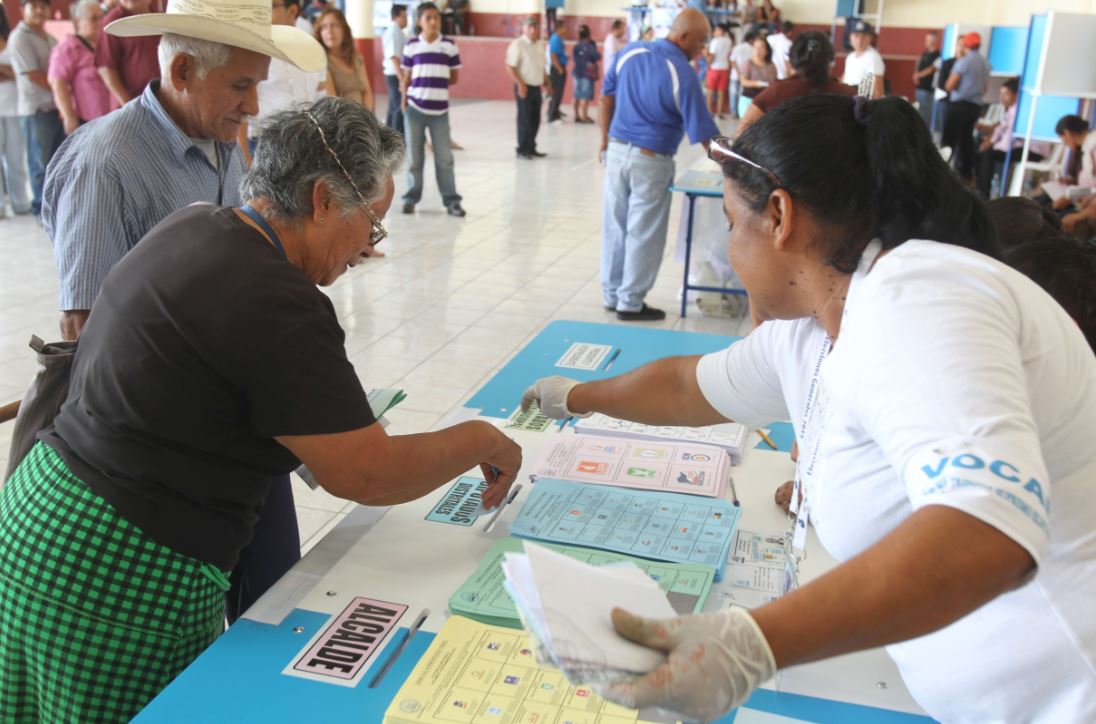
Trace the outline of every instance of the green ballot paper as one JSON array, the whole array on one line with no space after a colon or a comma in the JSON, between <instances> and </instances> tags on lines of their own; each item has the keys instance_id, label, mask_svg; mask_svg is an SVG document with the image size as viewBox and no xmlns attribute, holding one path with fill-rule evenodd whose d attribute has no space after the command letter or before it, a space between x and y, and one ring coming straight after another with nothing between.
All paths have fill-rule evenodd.
<instances>
[{"instance_id":1,"label":"green ballot paper","mask_svg":"<svg viewBox=\"0 0 1096 724\"><path fill-rule=\"evenodd\" d=\"M505 553L523 552L523 540L515 538L508 538L497 541L482 560L476 571L450 598L449 605L452 612L492 625L514 628L522 628L517 610L504 588L504 576L500 564ZM537 541L538 544L594 565L605 565L630 561L646 572L661 585L674 609L680 614L700 612L705 604L713 582L713 570L711 566L697 564L658 562L600 550L571 546L554 545Z\"/></svg>"}]
</instances>

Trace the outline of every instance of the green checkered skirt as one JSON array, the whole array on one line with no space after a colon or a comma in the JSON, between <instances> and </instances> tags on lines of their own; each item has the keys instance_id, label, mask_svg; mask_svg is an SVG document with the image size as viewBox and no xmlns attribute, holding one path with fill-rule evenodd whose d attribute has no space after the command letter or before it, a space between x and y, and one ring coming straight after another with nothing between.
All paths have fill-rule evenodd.
<instances>
[{"instance_id":1,"label":"green checkered skirt","mask_svg":"<svg viewBox=\"0 0 1096 724\"><path fill-rule=\"evenodd\" d=\"M129 721L223 631L225 573L158 543L119 515L115 509L72 474L54 450L39 441L0 492L0 721L83 722Z\"/></svg>"}]
</instances>

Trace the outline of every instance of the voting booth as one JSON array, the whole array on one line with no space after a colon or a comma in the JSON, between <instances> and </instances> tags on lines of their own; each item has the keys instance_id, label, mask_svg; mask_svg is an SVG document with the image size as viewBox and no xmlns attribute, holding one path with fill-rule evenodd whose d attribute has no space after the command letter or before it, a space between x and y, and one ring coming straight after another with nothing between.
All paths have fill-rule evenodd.
<instances>
[{"instance_id":1,"label":"voting booth","mask_svg":"<svg viewBox=\"0 0 1096 724\"><path fill-rule=\"evenodd\" d=\"M1096 15L1051 11L1031 17L1026 40L1014 134L1025 139L1018 161L1011 151L1005 161L1005 179L1010 164L1018 163L1019 172L1015 174L1012 191L1018 192L1028 165L1032 141L1058 141L1054 128L1061 116L1079 113L1082 101L1096 98L1096 65L1081 60L1090 57L1093 34L1096 30Z\"/></svg>"}]
</instances>

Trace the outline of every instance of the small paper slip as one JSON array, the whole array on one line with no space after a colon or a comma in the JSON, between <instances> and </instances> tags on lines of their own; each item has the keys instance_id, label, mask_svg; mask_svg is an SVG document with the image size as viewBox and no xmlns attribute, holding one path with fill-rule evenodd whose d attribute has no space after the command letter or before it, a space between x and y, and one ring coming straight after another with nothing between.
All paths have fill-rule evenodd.
<instances>
[{"instance_id":1,"label":"small paper slip","mask_svg":"<svg viewBox=\"0 0 1096 724\"><path fill-rule=\"evenodd\" d=\"M723 582L713 590L717 597L720 609L735 606L750 609L769 603L782 595L788 555L785 536L779 532L766 533L739 528Z\"/></svg>"},{"instance_id":2,"label":"small paper slip","mask_svg":"<svg viewBox=\"0 0 1096 724\"><path fill-rule=\"evenodd\" d=\"M565 436L548 446L532 467L535 476L579 481L602 485L672 492L709 497L723 497L730 474L731 461L726 451L709 445L638 441L615 437L588 435Z\"/></svg>"},{"instance_id":3,"label":"small paper slip","mask_svg":"<svg viewBox=\"0 0 1096 724\"><path fill-rule=\"evenodd\" d=\"M527 411L523 411L519 408L510 419L505 429L512 429L539 432L543 432L552 426L554 421L541 412L538 405L533 403Z\"/></svg>"},{"instance_id":4,"label":"small paper slip","mask_svg":"<svg viewBox=\"0 0 1096 724\"><path fill-rule=\"evenodd\" d=\"M367 393L367 399L375 417L379 418L405 400L407 396L402 389L384 388L376 388Z\"/></svg>"},{"instance_id":5,"label":"small paper slip","mask_svg":"<svg viewBox=\"0 0 1096 724\"><path fill-rule=\"evenodd\" d=\"M1054 201L1065 198L1071 201L1075 201L1083 199L1096 194L1096 189L1084 186L1074 185L1067 185L1054 181L1049 181L1042 184L1043 191Z\"/></svg>"},{"instance_id":6,"label":"small paper slip","mask_svg":"<svg viewBox=\"0 0 1096 724\"><path fill-rule=\"evenodd\" d=\"M658 584L633 564L617 564L605 567L592 566L533 543L525 543L525 554L507 553L502 565L509 589L528 632L540 644L545 655L573 683L610 680L630 674L649 672L665 661L665 654L624 639L614 630L610 615L613 607L622 607L640 616L655 618L674 618L676 613Z\"/></svg>"},{"instance_id":7,"label":"small paper slip","mask_svg":"<svg viewBox=\"0 0 1096 724\"><path fill-rule=\"evenodd\" d=\"M533 652L534 645L523 631L493 627L457 615L447 620L389 705L383 720L385 724L451 724L458 722L542 723L571 722L586 724L640 724L639 712L604 701L589 686L573 686L555 669L538 665Z\"/></svg>"},{"instance_id":8,"label":"small paper slip","mask_svg":"<svg viewBox=\"0 0 1096 724\"><path fill-rule=\"evenodd\" d=\"M512 538L495 541L474 572L448 600L451 612L493 625L521 628L521 622L513 601L505 590L501 563L505 554L523 552L523 540ZM703 610L714 580L713 568L696 564L660 562L582 547L545 544L544 546L582 562L601 567L626 561L635 564L660 585L677 614L697 613Z\"/></svg>"},{"instance_id":9,"label":"small paper slip","mask_svg":"<svg viewBox=\"0 0 1096 724\"><path fill-rule=\"evenodd\" d=\"M749 431L745 426L737 423L727 423L702 427L670 426L658 426L617 419L600 413L577 421L574 426L576 433L627 438L639 440L650 440L670 443L714 445L727 451L735 464L739 464L747 442Z\"/></svg>"},{"instance_id":10,"label":"small paper slip","mask_svg":"<svg viewBox=\"0 0 1096 724\"><path fill-rule=\"evenodd\" d=\"M721 580L741 509L725 501L673 493L630 490L542 478L537 481L516 518L510 525L511 535L556 543L590 547L656 560L699 564L712 567L716 581Z\"/></svg>"}]
</instances>

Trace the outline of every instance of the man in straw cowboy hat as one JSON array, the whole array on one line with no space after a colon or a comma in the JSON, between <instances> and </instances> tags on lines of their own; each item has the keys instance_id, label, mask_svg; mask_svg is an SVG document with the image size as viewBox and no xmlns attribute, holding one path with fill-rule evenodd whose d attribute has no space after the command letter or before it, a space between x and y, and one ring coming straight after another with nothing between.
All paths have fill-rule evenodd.
<instances>
[{"instance_id":1,"label":"man in straw cowboy hat","mask_svg":"<svg viewBox=\"0 0 1096 724\"><path fill-rule=\"evenodd\" d=\"M162 35L158 51L161 74L136 98L118 110L84 126L68 137L51 163L46 177L43 224L53 243L60 281L61 328L64 339L77 339L108 272L153 227L172 212L197 202L239 205L238 186L245 167L236 139L241 122L258 112L257 84L266 78L271 56L309 72L326 68L326 54L311 36L290 26L272 25L272 5L247 4L241 0L171 0L166 13L134 15L109 24L106 33L124 37ZM272 485L251 543L233 572L227 610L231 622L299 559L299 540L289 477L282 476Z\"/></svg>"}]
</instances>

